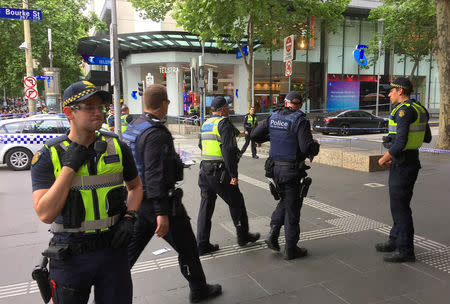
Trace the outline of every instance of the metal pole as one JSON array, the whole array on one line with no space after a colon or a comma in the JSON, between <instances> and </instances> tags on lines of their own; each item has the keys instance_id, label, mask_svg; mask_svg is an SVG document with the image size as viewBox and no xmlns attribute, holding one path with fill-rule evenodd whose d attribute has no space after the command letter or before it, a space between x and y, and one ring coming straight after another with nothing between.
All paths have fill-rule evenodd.
<instances>
[{"instance_id":1,"label":"metal pole","mask_svg":"<svg viewBox=\"0 0 450 304\"><path fill-rule=\"evenodd\" d=\"M201 123L202 125L205 119L206 121L206 106L205 89L203 88L201 89L200 90L201 94L200 95L201 107L203 111L203 115L201 115ZM205 54L204 45L203 39L201 42L202 49L202 53L203 61L206 60L204 58ZM204 64L204 62L202 67L199 67L199 69L202 68L203 70L205 62ZM198 81L197 83L199 83Z\"/></svg>"},{"instance_id":2,"label":"metal pole","mask_svg":"<svg viewBox=\"0 0 450 304\"><path fill-rule=\"evenodd\" d=\"M379 96L380 76L380 65L381 57L382 41L383 29L383 25L384 19L380 18L379 20L378 18L378 27L379 25L378 32L378 57L377 64L378 68L377 79L377 83L376 102L376 111L375 115L378 116L379 110Z\"/></svg>"},{"instance_id":3,"label":"metal pole","mask_svg":"<svg viewBox=\"0 0 450 304\"><path fill-rule=\"evenodd\" d=\"M113 97L115 114L114 113L114 117L115 133L119 136L120 140L122 138L121 129L121 117L120 94L120 88L119 65L118 38L117 35L117 13L116 0L111 0L111 15L110 38L110 53L112 61L111 62L111 85L114 89Z\"/></svg>"},{"instance_id":4,"label":"metal pole","mask_svg":"<svg viewBox=\"0 0 450 304\"><path fill-rule=\"evenodd\" d=\"M30 26L30 22L29 20L25 20L23 21L24 27L24 37L26 45L25 51L26 67L26 76L28 77L33 76L32 55L31 41ZM28 108L30 115L34 115L36 111L36 105L34 99L28 99ZM28 0L24 0L23 3L23 9L28 9Z\"/></svg>"},{"instance_id":5,"label":"metal pole","mask_svg":"<svg viewBox=\"0 0 450 304\"><path fill-rule=\"evenodd\" d=\"M251 93L252 91L251 102L253 108L254 106L254 60L255 54L256 53L252 52L252 84Z\"/></svg>"},{"instance_id":6,"label":"metal pole","mask_svg":"<svg viewBox=\"0 0 450 304\"><path fill-rule=\"evenodd\" d=\"M50 68L53 68L53 61L52 44L52 33L50 27L48 30L48 35L49 51L49 56L50 64Z\"/></svg>"},{"instance_id":7,"label":"metal pole","mask_svg":"<svg viewBox=\"0 0 450 304\"><path fill-rule=\"evenodd\" d=\"M292 91L291 90L291 75L289 75L288 80L288 92Z\"/></svg>"}]
</instances>

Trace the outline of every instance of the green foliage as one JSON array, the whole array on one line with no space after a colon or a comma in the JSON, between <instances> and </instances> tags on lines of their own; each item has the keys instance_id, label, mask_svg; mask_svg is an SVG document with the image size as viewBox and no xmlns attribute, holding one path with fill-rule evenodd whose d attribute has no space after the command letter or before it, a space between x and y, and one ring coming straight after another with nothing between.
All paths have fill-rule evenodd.
<instances>
[{"instance_id":1,"label":"green foliage","mask_svg":"<svg viewBox=\"0 0 450 304\"><path fill-rule=\"evenodd\" d=\"M436 10L434 0L385 0L383 5L371 10L369 19L376 23L379 18L384 18L384 30L382 40L385 49L393 49L396 54L406 55L407 58L417 63L426 57L432 52L436 37ZM377 52L372 54L376 61L378 46L377 47L378 35L371 42L372 50Z\"/></svg>"},{"instance_id":2,"label":"green foliage","mask_svg":"<svg viewBox=\"0 0 450 304\"><path fill-rule=\"evenodd\" d=\"M78 39L88 36L88 30L93 27L100 31L105 30L107 26L93 14L86 16L82 14L86 10L87 0L29 0L29 9L41 10L43 15L43 21L30 21L32 56L40 63L38 69L34 69L34 75L42 75L42 67L49 67L47 29L52 28L52 36L53 66L61 69L61 88L63 89L71 83L79 80L82 73L80 66L82 59L77 52ZM26 74L25 65L25 52L17 47L24 41L23 26L23 20L0 19L0 31L2 35L0 42L0 89L5 88L8 96L23 96L23 78ZM22 0L0 0L0 7L22 8ZM42 95L44 85L43 81L38 81L39 91Z\"/></svg>"}]
</instances>

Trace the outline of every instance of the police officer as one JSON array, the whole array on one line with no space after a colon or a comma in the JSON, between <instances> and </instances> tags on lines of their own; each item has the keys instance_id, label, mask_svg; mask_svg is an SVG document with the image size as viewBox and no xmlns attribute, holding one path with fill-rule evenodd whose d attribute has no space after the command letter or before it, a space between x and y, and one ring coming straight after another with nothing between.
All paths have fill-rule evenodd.
<instances>
[{"instance_id":1,"label":"police officer","mask_svg":"<svg viewBox=\"0 0 450 304\"><path fill-rule=\"evenodd\" d=\"M108 132L96 131L101 127L104 104L112 101L109 92L99 91L91 82L81 81L72 84L64 92L63 110L70 123L70 130L68 134L48 141L45 145L33 158L31 170L34 208L41 221L51 225L50 230L54 235L43 255L50 258L50 276L54 303L87 303L92 286L95 287L95 303L132 303L132 284L127 255L127 248L142 198L142 185L130 149L113 134Z\"/></svg>"},{"instance_id":2,"label":"police officer","mask_svg":"<svg viewBox=\"0 0 450 304\"><path fill-rule=\"evenodd\" d=\"M133 120L133 118L130 114L129 116L129 107L125 105L122 105L121 112L121 133L124 133L127 128L128 124Z\"/></svg>"},{"instance_id":3,"label":"police officer","mask_svg":"<svg viewBox=\"0 0 450 304\"><path fill-rule=\"evenodd\" d=\"M130 145L135 158L138 170L144 185L144 200L139 211L139 217L135 225L134 233L129 248L130 267L132 267L154 234L165 239L179 253L179 266L184 277L189 281L191 302L199 302L205 299L221 295L221 285L207 285L198 253L194 234L191 227L189 218L181 202L182 190L175 188L175 183L183 179L183 164L175 150L171 134L164 124L169 104L166 88L161 85L152 85L145 89L143 98L144 102L144 113L130 124L123 137Z\"/></svg>"},{"instance_id":4,"label":"police officer","mask_svg":"<svg viewBox=\"0 0 450 304\"><path fill-rule=\"evenodd\" d=\"M312 137L309 121L301 110L302 104L302 97L298 92L292 91L287 94L284 101L285 107L273 114L254 129L250 137L258 143L270 140L270 156L266 163L266 176L273 177L276 187L281 199L272 215L270 225L271 229L269 235L265 241L269 248L278 251L280 250L278 239L281 228L284 224L286 241L285 254L285 259L289 260L306 256L308 250L297 246L300 232L299 220L303 199L301 193L302 187L308 186L305 181L307 175L305 171L306 167L304 162L307 157L311 158L319 153L319 144ZM304 184L300 184L303 178Z\"/></svg>"},{"instance_id":5,"label":"police officer","mask_svg":"<svg viewBox=\"0 0 450 304\"><path fill-rule=\"evenodd\" d=\"M240 151L242 156L244 154L250 142L251 142L251 146L252 158L258 159L259 158L256 153L256 144L254 140L251 140L250 135L251 131L258 125L256 114L255 116L255 108L251 107L248 114L245 116L244 121L244 125L245 143Z\"/></svg>"},{"instance_id":6,"label":"police officer","mask_svg":"<svg viewBox=\"0 0 450 304\"><path fill-rule=\"evenodd\" d=\"M109 130L113 132L114 132L114 113L115 113L113 105L111 105L110 109L109 114L106 119L106 123Z\"/></svg>"},{"instance_id":7,"label":"police officer","mask_svg":"<svg viewBox=\"0 0 450 304\"><path fill-rule=\"evenodd\" d=\"M380 252L390 252L384 256L384 261L398 263L415 261L414 246L413 242L414 230L410 203L413 193L414 185L421 167L418 150L424 141L431 142L431 133L428 123L429 116L427 110L419 103L411 99L412 85L408 79L400 77L391 82L389 95L391 102L395 107L392 111L389 118L389 134L384 139L384 146L389 149L378 161L379 165L390 167L389 184L390 206L394 224L391 229L388 242L375 244L376 250Z\"/></svg>"},{"instance_id":8,"label":"police officer","mask_svg":"<svg viewBox=\"0 0 450 304\"><path fill-rule=\"evenodd\" d=\"M200 170L198 182L201 192L201 202L198 216L197 227L197 237L198 247L200 255L204 255L219 250L219 244L210 244L211 219L214 211L217 194L228 204L233 222L236 228L238 245L243 246L257 241L260 237L260 233L249 233L248 218L243 196L239 189L238 182L238 173L237 168L239 151L236 141L236 135L240 133L232 124L228 118L229 110L226 99L222 96L216 96L211 104L213 110L212 117L205 121L201 130L201 136L199 144L202 160L200 166Z\"/></svg>"}]
</instances>

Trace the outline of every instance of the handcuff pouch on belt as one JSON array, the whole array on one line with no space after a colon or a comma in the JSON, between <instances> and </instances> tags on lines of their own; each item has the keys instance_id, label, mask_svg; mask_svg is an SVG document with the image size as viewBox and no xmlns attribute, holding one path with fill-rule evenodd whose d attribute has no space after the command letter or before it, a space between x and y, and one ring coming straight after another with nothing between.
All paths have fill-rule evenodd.
<instances>
[{"instance_id":1,"label":"handcuff pouch on belt","mask_svg":"<svg viewBox=\"0 0 450 304\"><path fill-rule=\"evenodd\" d=\"M126 187L119 187L112 189L107 193L106 198L107 212L108 216L113 216L118 214L122 214L123 215L126 211L126 206L127 192Z\"/></svg>"},{"instance_id":2,"label":"handcuff pouch on belt","mask_svg":"<svg viewBox=\"0 0 450 304\"><path fill-rule=\"evenodd\" d=\"M51 240L49 246L42 254L43 256L51 259L58 260L64 260L68 259L71 255L71 251L68 243L56 243L52 241Z\"/></svg>"},{"instance_id":3,"label":"handcuff pouch on belt","mask_svg":"<svg viewBox=\"0 0 450 304\"><path fill-rule=\"evenodd\" d=\"M227 171L225 168L225 164L222 162L218 162L202 161L201 164L201 168L205 173L206 175L211 176L211 175L215 177L220 184L224 183L227 179Z\"/></svg>"},{"instance_id":4,"label":"handcuff pouch on belt","mask_svg":"<svg viewBox=\"0 0 450 304\"><path fill-rule=\"evenodd\" d=\"M49 273L48 268L47 270L48 258L46 257L42 257L39 264L35 266L35 267L32 272L32 277L36 282L40 292L42 298L44 302L44 303L48 303L52 297L52 293L50 284Z\"/></svg>"},{"instance_id":5,"label":"handcuff pouch on belt","mask_svg":"<svg viewBox=\"0 0 450 304\"><path fill-rule=\"evenodd\" d=\"M68 194L65 205L62 211L63 222L64 228L77 228L81 227L81 224L85 217L85 211L82 197L80 191L71 189Z\"/></svg>"},{"instance_id":6,"label":"handcuff pouch on belt","mask_svg":"<svg viewBox=\"0 0 450 304\"><path fill-rule=\"evenodd\" d=\"M273 178L274 176L273 170L274 166L274 160L270 157L269 156L266 160L264 167L265 169L265 177L269 178Z\"/></svg>"},{"instance_id":7,"label":"handcuff pouch on belt","mask_svg":"<svg viewBox=\"0 0 450 304\"><path fill-rule=\"evenodd\" d=\"M172 210L172 216L176 217L180 217L187 216L187 213L183 204L182 205L183 190L180 188L174 188L170 189L168 194L170 203Z\"/></svg>"}]
</instances>

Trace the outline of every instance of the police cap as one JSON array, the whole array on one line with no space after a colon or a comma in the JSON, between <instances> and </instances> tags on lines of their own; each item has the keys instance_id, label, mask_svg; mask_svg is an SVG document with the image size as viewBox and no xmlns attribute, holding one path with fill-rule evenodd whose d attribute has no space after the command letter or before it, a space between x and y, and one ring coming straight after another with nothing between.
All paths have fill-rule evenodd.
<instances>
[{"instance_id":1,"label":"police cap","mask_svg":"<svg viewBox=\"0 0 450 304\"><path fill-rule=\"evenodd\" d=\"M302 98L301 94L295 91L292 91L288 93L285 98L284 101L295 104L298 104L302 103ZM292 100L297 99L298 101L299 102L295 102Z\"/></svg>"},{"instance_id":2,"label":"police cap","mask_svg":"<svg viewBox=\"0 0 450 304\"><path fill-rule=\"evenodd\" d=\"M218 110L227 105L227 103L226 99L222 96L216 96L211 103L211 108L212 106L213 110Z\"/></svg>"},{"instance_id":3,"label":"police cap","mask_svg":"<svg viewBox=\"0 0 450 304\"><path fill-rule=\"evenodd\" d=\"M391 90L393 88L401 88L409 91L410 93L413 89L413 88L412 84L409 79L403 77L399 77L392 81L387 88L389 90Z\"/></svg>"},{"instance_id":4,"label":"police cap","mask_svg":"<svg viewBox=\"0 0 450 304\"><path fill-rule=\"evenodd\" d=\"M98 90L95 85L90 82L86 81L80 81L72 84L69 87L65 89L63 96L63 105L64 107L72 105L78 103L87 99L94 95L98 95L105 103L112 103L112 95L108 92L102 90Z\"/></svg>"}]
</instances>

